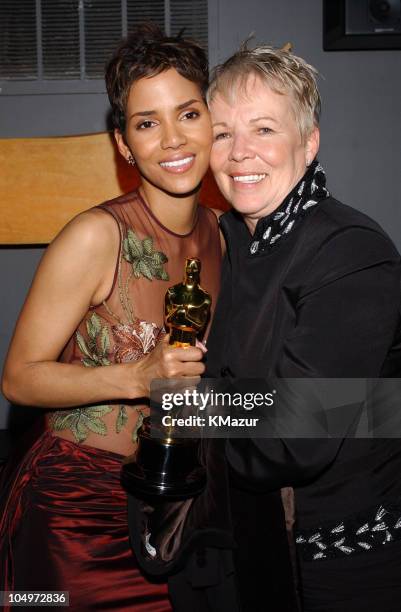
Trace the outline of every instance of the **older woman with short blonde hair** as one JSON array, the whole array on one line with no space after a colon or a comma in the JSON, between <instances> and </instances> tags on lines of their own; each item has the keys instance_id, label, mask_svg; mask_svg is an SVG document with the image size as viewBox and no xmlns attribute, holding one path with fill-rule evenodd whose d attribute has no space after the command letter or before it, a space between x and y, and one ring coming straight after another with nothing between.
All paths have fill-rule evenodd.
<instances>
[{"instance_id":1,"label":"older woman with short blonde hair","mask_svg":"<svg viewBox=\"0 0 401 612\"><path fill-rule=\"evenodd\" d=\"M208 346L207 370L210 376L253 378L374 378L398 375L399 367L393 358L400 319L400 256L386 233L366 215L337 201L327 190L325 173L318 161L320 97L316 83L316 70L300 57L266 46L251 49L243 48L216 69L208 95L214 133L211 166L220 189L233 207L220 221L228 246L220 297ZM304 612L338 612L399 611L401 596L401 482L401 442L396 439L261 439L250 436L246 439L231 439L226 446L226 457L238 488L254 489L253 499L246 493L246 513L238 511L238 503L232 505L234 532L238 545L234 554L240 593L246 610L267 610L269 602L269 569L266 565L265 603L250 605L244 575L249 575L252 558L244 542L254 528L254 518L260 511L260 492L277 491L282 487L295 487L296 541L300 572L301 596ZM253 602L262 602L265 584L259 584L259 595L253 591ZM261 538L253 546L265 550Z\"/></svg>"}]
</instances>

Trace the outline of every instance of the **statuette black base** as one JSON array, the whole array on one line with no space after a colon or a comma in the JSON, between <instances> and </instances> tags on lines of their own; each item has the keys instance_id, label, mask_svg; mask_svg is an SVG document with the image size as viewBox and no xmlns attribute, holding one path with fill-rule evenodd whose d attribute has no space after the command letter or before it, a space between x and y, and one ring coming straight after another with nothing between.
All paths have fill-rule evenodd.
<instances>
[{"instance_id":1,"label":"statuette black base","mask_svg":"<svg viewBox=\"0 0 401 612\"><path fill-rule=\"evenodd\" d=\"M129 461L123 464L121 476L122 485L128 492L138 497L162 497L166 499L183 499L194 496L202 492L206 484L206 472L199 460L199 440L179 439L170 440L151 437L150 432L149 420L145 418L144 423L138 433L138 448L134 456L133 461Z\"/></svg>"}]
</instances>

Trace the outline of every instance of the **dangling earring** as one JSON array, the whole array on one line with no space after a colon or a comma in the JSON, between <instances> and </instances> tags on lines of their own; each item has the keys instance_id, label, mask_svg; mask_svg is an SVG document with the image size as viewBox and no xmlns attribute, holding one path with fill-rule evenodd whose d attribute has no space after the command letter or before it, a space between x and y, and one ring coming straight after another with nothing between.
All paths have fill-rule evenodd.
<instances>
[{"instance_id":1,"label":"dangling earring","mask_svg":"<svg viewBox=\"0 0 401 612\"><path fill-rule=\"evenodd\" d=\"M135 166L136 162L132 154L130 153L127 159L128 164L132 166Z\"/></svg>"},{"instance_id":2,"label":"dangling earring","mask_svg":"<svg viewBox=\"0 0 401 612\"><path fill-rule=\"evenodd\" d=\"M306 160L306 167L309 168L311 164L311 162L308 158L308 160Z\"/></svg>"}]
</instances>

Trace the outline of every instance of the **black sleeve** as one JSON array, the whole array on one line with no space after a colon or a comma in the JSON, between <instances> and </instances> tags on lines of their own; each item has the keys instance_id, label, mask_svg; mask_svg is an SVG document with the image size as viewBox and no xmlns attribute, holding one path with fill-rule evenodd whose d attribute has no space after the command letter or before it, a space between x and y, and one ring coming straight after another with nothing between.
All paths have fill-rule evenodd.
<instances>
[{"instance_id":1,"label":"black sleeve","mask_svg":"<svg viewBox=\"0 0 401 612\"><path fill-rule=\"evenodd\" d=\"M285 339L274 373L281 378L354 378L377 377L392 343L399 320L400 288L400 262L398 253L386 236L370 229L358 228L346 228L330 236L321 246L308 267L297 304L297 323ZM228 440L226 447L228 461L237 478L249 485L272 489L287 486L298 486L313 480L333 462L342 444L342 439L247 439Z\"/></svg>"},{"instance_id":2,"label":"black sleeve","mask_svg":"<svg viewBox=\"0 0 401 612\"><path fill-rule=\"evenodd\" d=\"M227 313L230 309L232 288L231 282L232 276L228 252L226 252L222 260L221 277L221 283L219 295L213 316L213 322L209 336L207 340L207 347L208 351L205 358L206 371L204 376L210 378L218 378L220 375L221 365L224 361L223 357L224 353L227 329Z\"/></svg>"}]
</instances>

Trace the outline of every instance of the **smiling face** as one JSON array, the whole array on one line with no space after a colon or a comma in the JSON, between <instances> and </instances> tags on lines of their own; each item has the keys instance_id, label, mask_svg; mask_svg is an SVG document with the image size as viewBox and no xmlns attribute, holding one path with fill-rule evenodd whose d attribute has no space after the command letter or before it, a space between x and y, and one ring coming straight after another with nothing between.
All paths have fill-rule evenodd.
<instances>
[{"instance_id":1,"label":"smiling face","mask_svg":"<svg viewBox=\"0 0 401 612\"><path fill-rule=\"evenodd\" d=\"M197 189L208 168L212 136L209 112L204 102L198 85L181 76L175 69L170 69L152 77L139 79L131 86L126 109L126 130L124 137L117 129L115 135L120 152L127 160L131 152L142 178L142 185L148 201L162 192L175 196L182 196L190 193Z\"/></svg>"},{"instance_id":2,"label":"smiling face","mask_svg":"<svg viewBox=\"0 0 401 612\"><path fill-rule=\"evenodd\" d=\"M258 77L251 75L248 79L244 92L237 92L234 104L217 92L210 104L214 137L210 163L217 183L224 196L243 216L250 230L253 231L258 220L274 211L278 207L304 174L307 166L314 158L318 150L319 140L318 128L314 128L309 136L302 139L299 127L295 117L292 101L288 95L276 93Z\"/></svg>"}]
</instances>

